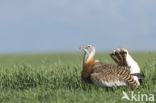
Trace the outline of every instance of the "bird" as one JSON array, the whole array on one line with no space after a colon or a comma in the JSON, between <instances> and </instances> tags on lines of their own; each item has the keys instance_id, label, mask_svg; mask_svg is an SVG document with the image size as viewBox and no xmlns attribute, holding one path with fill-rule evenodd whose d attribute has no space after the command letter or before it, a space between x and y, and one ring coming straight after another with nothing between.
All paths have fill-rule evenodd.
<instances>
[{"instance_id":1,"label":"bird","mask_svg":"<svg viewBox=\"0 0 156 103\"><path fill-rule=\"evenodd\" d=\"M126 66L130 68L130 72L132 73L130 73L134 79L138 82L139 85L142 85L142 81L145 77L143 73L142 74L139 66L138 63L134 60L130 54L127 49L123 48L119 48L121 49L114 50L112 54L111 52L110 55L115 62L120 66Z\"/></svg>"},{"instance_id":2,"label":"bird","mask_svg":"<svg viewBox=\"0 0 156 103\"><path fill-rule=\"evenodd\" d=\"M84 46L81 46L80 49L84 52L83 63L82 69L83 68L81 77L84 82L96 85L96 86L105 87L127 86L131 86L133 88L138 88L138 84L130 74L130 68L126 66L120 66L113 64L109 64L98 61L94 59L95 53L96 51L94 46L92 45L88 45Z\"/></svg>"}]
</instances>

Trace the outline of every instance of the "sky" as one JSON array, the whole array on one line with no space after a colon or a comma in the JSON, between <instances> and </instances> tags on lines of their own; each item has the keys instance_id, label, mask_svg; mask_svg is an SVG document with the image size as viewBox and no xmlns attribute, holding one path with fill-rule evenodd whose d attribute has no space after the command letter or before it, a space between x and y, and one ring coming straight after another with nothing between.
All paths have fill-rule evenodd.
<instances>
[{"instance_id":1,"label":"sky","mask_svg":"<svg viewBox=\"0 0 156 103\"><path fill-rule=\"evenodd\" d=\"M64 51L66 52L75 51L79 51L79 47L82 45L86 45L91 44L95 46L97 51L105 51L112 50L117 48L124 47L137 51L151 51L156 50L156 0L0 0L0 53L26 53L31 52L60 52Z\"/></svg>"}]
</instances>

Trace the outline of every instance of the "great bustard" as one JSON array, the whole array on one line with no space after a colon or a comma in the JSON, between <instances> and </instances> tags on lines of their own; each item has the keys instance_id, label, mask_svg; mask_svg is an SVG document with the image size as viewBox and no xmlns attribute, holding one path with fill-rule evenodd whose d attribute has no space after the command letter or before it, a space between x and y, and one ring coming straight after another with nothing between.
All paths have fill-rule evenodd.
<instances>
[{"instance_id":1,"label":"great bustard","mask_svg":"<svg viewBox=\"0 0 156 103\"><path fill-rule=\"evenodd\" d=\"M92 83L98 86L110 87L117 86L125 86L129 85L134 88L138 88L138 84L130 74L130 68L126 66L119 66L111 64L108 64L97 61L94 60L95 50L94 46L90 45L89 45L81 47L81 48L84 52L83 66L82 77L82 78L85 82Z\"/></svg>"},{"instance_id":2,"label":"great bustard","mask_svg":"<svg viewBox=\"0 0 156 103\"><path fill-rule=\"evenodd\" d=\"M142 79L144 79L144 74L142 74L139 66L137 62L132 58L127 49L123 48L115 50L114 51L114 52L110 54L110 55L115 62L120 66L126 66L130 68L130 73L135 80L137 81L137 82L139 86L142 82Z\"/></svg>"}]
</instances>

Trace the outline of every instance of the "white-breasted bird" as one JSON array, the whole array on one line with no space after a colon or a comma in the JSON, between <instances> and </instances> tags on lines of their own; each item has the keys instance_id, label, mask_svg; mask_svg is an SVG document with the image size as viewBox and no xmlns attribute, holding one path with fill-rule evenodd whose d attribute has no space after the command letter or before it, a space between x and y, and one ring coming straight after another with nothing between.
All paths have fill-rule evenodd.
<instances>
[{"instance_id":1,"label":"white-breasted bird","mask_svg":"<svg viewBox=\"0 0 156 103\"><path fill-rule=\"evenodd\" d=\"M95 47L91 45L86 45L88 46L82 46L81 49L82 50L84 51L83 65L82 76L82 80L86 81L85 82L94 84L98 86L108 87L119 86L127 86L129 85L134 88L138 88L138 84L130 74L130 68L125 66L119 66L111 64L108 64L97 61L94 60L95 51Z\"/></svg>"}]
</instances>

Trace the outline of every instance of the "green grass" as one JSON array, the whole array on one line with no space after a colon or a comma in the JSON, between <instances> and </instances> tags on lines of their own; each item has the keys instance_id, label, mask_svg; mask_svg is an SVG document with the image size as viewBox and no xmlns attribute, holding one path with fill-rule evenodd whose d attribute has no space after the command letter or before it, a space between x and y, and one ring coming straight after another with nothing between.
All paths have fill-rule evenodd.
<instances>
[{"instance_id":1,"label":"green grass","mask_svg":"<svg viewBox=\"0 0 156 103\"><path fill-rule=\"evenodd\" d=\"M123 102L132 103L129 101L121 101L122 91L128 92L131 91L143 93L148 93L147 94L151 93L156 95L156 53L152 52L144 53L132 53L132 55L139 65L141 69L144 73L146 77L145 79L144 86L142 86L138 89L132 89L129 87L114 87L112 92L110 88L107 92L105 88L97 87L93 85L86 84L81 81L82 61L82 54L75 53L61 54L34 54L24 55L20 54L12 55L1 55L0 58L0 103L32 103L30 102L37 103L41 103L45 102L50 103L110 103L125 103ZM109 57L108 53L98 53L95 58L107 63L111 63L115 64L111 58Z\"/></svg>"}]
</instances>

